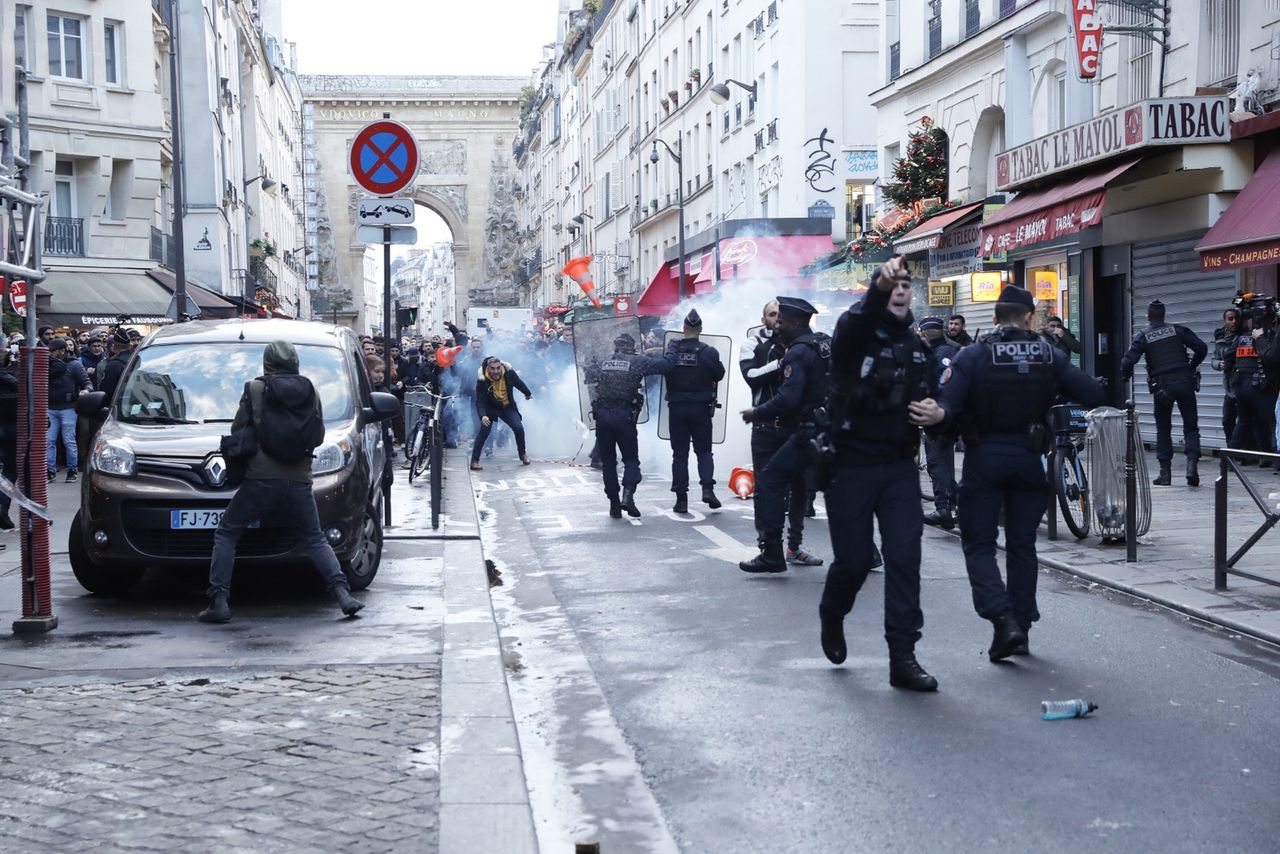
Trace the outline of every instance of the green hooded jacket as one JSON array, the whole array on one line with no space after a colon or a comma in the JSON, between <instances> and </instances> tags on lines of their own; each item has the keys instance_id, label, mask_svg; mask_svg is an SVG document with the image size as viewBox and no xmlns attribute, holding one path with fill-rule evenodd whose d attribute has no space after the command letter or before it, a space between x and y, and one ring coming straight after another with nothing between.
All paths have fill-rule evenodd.
<instances>
[{"instance_id":1,"label":"green hooded jacket","mask_svg":"<svg viewBox=\"0 0 1280 854\"><path fill-rule=\"evenodd\" d=\"M246 479L257 480L280 479L306 483L312 483L312 463L310 459L288 462L275 459L260 451L249 460ZM293 345L286 341L278 340L267 344L263 356L263 374L297 374L299 370L299 358ZM233 431L258 421L253 414L262 412L265 384L258 378L248 383L248 393L242 396L232 427ZM316 408L319 413L321 405L318 393L316 399Z\"/></svg>"}]
</instances>

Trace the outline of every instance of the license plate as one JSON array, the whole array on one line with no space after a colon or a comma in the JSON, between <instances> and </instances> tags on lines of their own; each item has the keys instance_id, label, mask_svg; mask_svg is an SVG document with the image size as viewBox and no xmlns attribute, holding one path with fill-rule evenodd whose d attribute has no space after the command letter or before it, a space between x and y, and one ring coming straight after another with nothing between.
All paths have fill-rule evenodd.
<instances>
[{"instance_id":1,"label":"license plate","mask_svg":"<svg viewBox=\"0 0 1280 854\"><path fill-rule=\"evenodd\" d=\"M194 530L217 529L225 509L172 509L171 514L171 530ZM248 527L255 528L259 527L259 522L255 521Z\"/></svg>"}]
</instances>

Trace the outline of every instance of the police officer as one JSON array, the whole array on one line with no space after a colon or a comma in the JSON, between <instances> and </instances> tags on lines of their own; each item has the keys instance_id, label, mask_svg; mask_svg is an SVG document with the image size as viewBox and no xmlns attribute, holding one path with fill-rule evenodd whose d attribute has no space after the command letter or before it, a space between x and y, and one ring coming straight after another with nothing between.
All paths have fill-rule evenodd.
<instances>
[{"instance_id":1,"label":"police officer","mask_svg":"<svg viewBox=\"0 0 1280 854\"><path fill-rule=\"evenodd\" d=\"M827 388L827 368L831 350L830 338L809 328L810 319L818 311L805 300L792 297L778 297L779 313L773 335L788 346L781 363L782 383L770 399L741 413L745 423L752 424L772 422L774 427L786 432L787 437L763 469L756 472L755 514L761 553L751 560L740 562L740 569L752 573L775 573L785 571L788 565L781 544L788 492L798 492L801 500L805 499L804 474L812 460L811 441L815 431L815 411L824 404Z\"/></svg>"},{"instance_id":2,"label":"police officer","mask_svg":"<svg viewBox=\"0 0 1280 854\"><path fill-rule=\"evenodd\" d=\"M1230 445L1234 448L1267 452L1276 451L1276 419L1275 410L1280 383L1280 338L1274 328L1275 315L1265 310L1246 310L1241 312L1242 331L1234 337L1234 345L1225 353L1224 368L1230 378L1231 388L1236 401L1237 421ZM1264 461L1260 465L1267 467L1271 463Z\"/></svg>"},{"instance_id":3,"label":"police officer","mask_svg":"<svg viewBox=\"0 0 1280 854\"><path fill-rule=\"evenodd\" d=\"M960 492L959 519L963 549L975 607L980 616L992 622L995 631L988 656L993 663L1015 654L1026 655L1030 625L1039 619L1035 596L1038 567L1036 552L1037 528L1050 500L1049 483L1041 457L1048 447L1047 415L1059 394L1090 408L1104 402L1103 386L1072 365L1068 356L1029 330L1036 302L1027 290L1012 285L1004 287L995 306L996 332L959 353L941 384L941 400L911 404L912 412L920 422L962 432L966 449ZM1002 506L1004 513L1007 585L1001 578L996 557L998 519Z\"/></svg>"},{"instance_id":4,"label":"police officer","mask_svg":"<svg viewBox=\"0 0 1280 854\"><path fill-rule=\"evenodd\" d=\"M950 530L955 526L953 511L957 487L955 479L955 437L938 435L925 437L926 465L933 489L935 511L924 516L924 523ZM918 327L920 336L928 353L930 361L929 384L931 396L937 396L940 379L958 353L960 349L945 336L942 318L929 317L921 320Z\"/></svg>"},{"instance_id":5,"label":"police officer","mask_svg":"<svg viewBox=\"0 0 1280 854\"><path fill-rule=\"evenodd\" d=\"M1208 350L1206 343L1185 326L1165 323L1165 305L1157 299L1149 303L1147 315L1150 326L1135 336L1131 347L1122 359L1121 365L1124 378L1129 379L1138 360L1144 353L1147 361L1148 383L1154 397L1154 413L1157 429L1157 457L1160 467L1159 476L1152 482L1156 485L1171 485L1172 412L1175 402L1183 421L1187 483L1191 486L1199 486L1198 465L1200 445L1194 375L1197 367L1206 357Z\"/></svg>"},{"instance_id":6,"label":"police officer","mask_svg":"<svg viewBox=\"0 0 1280 854\"><path fill-rule=\"evenodd\" d=\"M830 427L827 440L835 454L826 496L833 556L819 608L822 648L829 661L840 665L848 654L842 626L871 568L874 556L873 517L879 521L885 569L885 636L889 650L891 686L920 691L935 691L938 682L919 665L913 652L923 623L919 597L923 515L919 477L915 462L919 444L919 427L909 419L908 403L928 398L929 361L923 344L912 327L910 276L904 258L895 255L875 272L866 296L838 319L832 345L831 380L827 406Z\"/></svg>"},{"instance_id":7,"label":"police officer","mask_svg":"<svg viewBox=\"0 0 1280 854\"><path fill-rule=\"evenodd\" d=\"M783 382L782 362L787 348L781 337L774 334L779 314L778 300L771 300L763 308L760 328L748 340L742 349L739 368L752 394L752 407L758 407L776 395ZM795 565L820 566L825 562L802 548L807 505L808 476L813 467L806 467L804 471L794 473L786 487L787 548L786 561ZM761 474L792 433L774 421L755 421L751 426L751 450L753 471ZM757 482L753 495L757 532L757 545L763 550L764 540L760 524L759 498L762 487Z\"/></svg>"},{"instance_id":8,"label":"police officer","mask_svg":"<svg viewBox=\"0 0 1280 854\"><path fill-rule=\"evenodd\" d=\"M664 374L668 371L666 360L635 354L635 337L625 333L614 339L614 355L588 367L585 378L590 392L605 491L610 503L610 517L621 518L623 508L633 518L641 515L634 502L634 492L641 480L636 422L644 401L642 383L644 377L653 374ZM620 452L624 468L621 497L617 474L617 457Z\"/></svg>"},{"instance_id":9,"label":"police officer","mask_svg":"<svg viewBox=\"0 0 1280 854\"><path fill-rule=\"evenodd\" d=\"M696 455L703 502L713 510L722 506L714 492L714 460L712 450L712 426L717 384L724 378L725 369L717 349L699 341L703 321L695 310L690 311L683 322L683 339L672 343L664 355L668 366L666 383L672 453L672 490L676 495L674 513L687 513L689 478L688 461L690 442Z\"/></svg>"}]
</instances>

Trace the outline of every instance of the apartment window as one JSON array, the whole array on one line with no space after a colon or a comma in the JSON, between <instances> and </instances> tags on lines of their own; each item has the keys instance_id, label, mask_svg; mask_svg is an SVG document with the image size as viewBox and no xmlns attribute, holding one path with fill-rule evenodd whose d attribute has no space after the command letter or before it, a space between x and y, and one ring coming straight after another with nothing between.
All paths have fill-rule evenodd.
<instances>
[{"instance_id":1,"label":"apartment window","mask_svg":"<svg viewBox=\"0 0 1280 854\"><path fill-rule=\"evenodd\" d=\"M941 0L930 0L929 5L930 16L927 23L928 31L929 56L930 60L941 52L942 42L941 11Z\"/></svg>"},{"instance_id":2,"label":"apartment window","mask_svg":"<svg viewBox=\"0 0 1280 854\"><path fill-rule=\"evenodd\" d=\"M980 28L981 22L980 4L978 0L965 0L965 38L971 38L977 34Z\"/></svg>"},{"instance_id":3,"label":"apartment window","mask_svg":"<svg viewBox=\"0 0 1280 854\"><path fill-rule=\"evenodd\" d=\"M1234 85L1237 75L1240 50L1240 0L1208 0L1205 4L1207 19L1208 63L1205 85L1212 86Z\"/></svg>"},{"instance_id":4,"label":"apartment window","mask_svg":"<svg viewBox=\"0 0 1280 854\"><path fill-rule=\"evenodd\" d=\"M123 220L128 216L128 204L133 182L134 164L132 160L112 159L112 173L104 213L104 219Z\"/></svg>"},{"instance_id":5,"label":"apartment window","mask_svg":"<svg viewBox=\"0 0 1280 854\"><path fill-rule=\"evenodd\" d=\"M1121 66L1123 77L1121 95L1124 99L1124 103L1136 103L1150 96L1154 42L1148 38L1132 35L1120 35ZM1118 6L1114 12L1116 25L1128 27L1150 25L1152 20L1148 14L1140 10L1125 6Z\"/></svg>"},{"instance_id":6,"label":"apartment window","mask_svg":"<svg viewBox=\"0 0 1280 854\"><path fill-rule=\"evenodd\" d=\"M123 26L120 22L108 21L104 23L104 42L105 80L107 84L118 86L124 86L123 73Z\"/></svg>"},{"instance_id":7,"label":"apartment window","mask_svg":"<svg viewBox=\"0 0 1280 854\"><path fill-rule=\"evenodd\" d=\"M999 5L999 17L1002 19L1014 13L1017 8L1017 0L1000 0Z\"/></svg>"},{"instance_id":8,"label":"apartment window","mask_svg":"<svg viewBox=\"0 0 1280 854\"><path fill-rule=\"evenodd\" d=\"M76 218L75 170L73 161L64 159L58 159L55 164L55 170L54 191L52 199L52 216L66 218Z\"/></svg>"},{"instance_id":9,"label":"apartment window","mask_svg":"<svg viewBox=\"0 0 1280 854\"><path fill-rule=\"evenodd\" d=\"M1064 71L1055 77L1053 83L1052 113L1054 125L1053 130L1058 130L1067 126L1066 115L1066 75Z\"/></svg>"},{"instance_id":10,"label":"apartment window","mask_svg":"<svg viewBox=\"0 0 1280 854\"><path fill-rule=\"evenodd\" d=\"M82 33L84 22L79 18L50 13L47 17L49 71L52 76L76 79L85 79L83 57Z\"/></svg>"},{"instance_id":11,"label":"apartment window","mask_svg":"<svg viewBox=\"0 0 1280 854\"><path fill-rule=\"evenodd\" d=\"M900 75L901 71L900 56L900 42L894 42L889 47L889 81L897 79Z\"/></svg>"},{"instance_id":12,"label":"apartment window","mask_svg":"<svg viewBox=\"0 0 1280 854\"><path fill-rule=\"evenodd\" d=\"M15 14L15 28L14 32L15 44L15 65L30 71L29 60L32 56L33 52L30 47L30 37L27 25L29 9L22 7L17 7Z\"/></svg>"}]
</instances>

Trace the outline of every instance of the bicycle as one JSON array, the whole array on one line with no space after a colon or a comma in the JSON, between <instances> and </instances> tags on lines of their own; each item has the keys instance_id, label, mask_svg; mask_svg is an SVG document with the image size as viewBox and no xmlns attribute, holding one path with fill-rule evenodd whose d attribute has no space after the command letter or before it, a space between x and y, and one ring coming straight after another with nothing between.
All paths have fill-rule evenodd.
<instances>
[{"instance_id":1,"label":"bicycle","mask_svg":"<svg viewBox=\"0 0 1280 854\"><path fill-rule=\"evenodd\" d=\"M407 437L405 445L410 465L408 478L410 483L425 472L429 472L430 477L432 528L438 528L442 501L443 457L443 407L449 397L436 394L427 386L415 386L406 390L405 403L417 410L410 433Z\"/></svg>"},{"instance_id":2,"label":"bicycle","mask_svg":"<svg viewBox=\"0 0 1280 854\"><path fill-rule=\"evenodd\" d=\"M1079 539L1087 538L1091 525L1092 512L1088 479L1085 465L1081 456L1085 446L1085 436L1087 428L1087 409L1074 405L1057 405L1050 410L1049 423L1054 435L1054 442L1049 461L1049 473L1063 519L1073 534Z\"/></svg>"}]
</instances>

